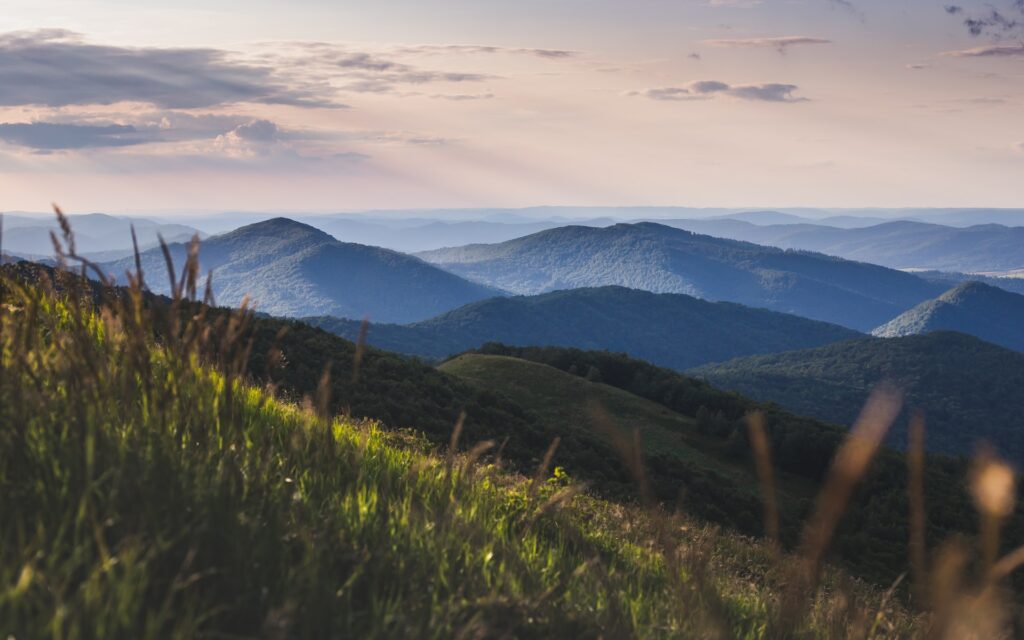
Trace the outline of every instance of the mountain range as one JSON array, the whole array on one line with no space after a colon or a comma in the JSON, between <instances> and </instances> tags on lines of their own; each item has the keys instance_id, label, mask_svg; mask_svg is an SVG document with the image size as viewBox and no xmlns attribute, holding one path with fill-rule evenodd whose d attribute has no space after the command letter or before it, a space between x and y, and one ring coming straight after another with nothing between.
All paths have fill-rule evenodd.
<instances>
[{"instance_id":1,"label":"mountain range","mask_svg":"<svg viewBox=\"0 0 1024 640\"><path fill-rule=\"evenodd\" d=\"M409 255L377 247L342 242L315 228L282 217L246 226L203 241L199 250L202 275L212 270L212 288L218 304L238 307L247 296L259 311L278 316L333 315L354 318L366 317L383 322L410 322L427 318L476 300L492 297L500 292L492 288L470 282ZM165 259L160 248L140 254L147 284L155 293L170 293L170 287ZM134 259L130 257L101 265L108 273L119 276L134 268ZM184 264L188 246L180 242L169 247L174 264Z\"/></svg>"},{"instance_id":2,"label":"mountain range","mask_svg":"<svg viewBox=\"0 0 1024 640\"><path fill-rule=\"evenodd\" d=\"M1024 431L1019 427L1024 410L1024 354L957 332L935 332L887 339L866 338L805 350L747 357L690 370L719 388L729 389L760 400L775 402L794 412L851 426L875 385L885 382L893 383L904 392L909 412L920 410L926 417L928 449L958 455L971 455L983 440L995 446L999 453L1024 464ZM891 431L890 444L899 447L906 446L905 420Z\"/></svg>"},{"instance_id":3,"label":"mountain range","mask_svg":"<svg viewBox=\"0 0 1024 640\"><path fill-rule=\"evenodd\" d=\"M843 228L810 223L757 224L746 218L731 217L727 219L664 221L668 225L696 232L787 249L803 249L899 269L922 269L967 272L1010 272L1024 268L1024 227L1011 227L995 224L978 225L962 228L912 221L894 221L858 228Z\"/></svg>"},{"instance_id":4,"label":"mountain range","mask_svg":"<svg viewBox=\"0 0 1024 640\"><path fill-rule=\"evenodd\" d=\"M956 331L969 334L990 342L1019 351L1024 351L1024 297L978 282L966 282L944 293L937 298L924 302L874 330L873 335L881 337L895 337L939 331Z\"/></svg>"},{"instance_id":5,"label":"mountain range","mask_svg":"<svg viewBox=\"0 0 1024 640\"><path fill-rule=\"evenodd\" d=\"M534 294L560 289L616 285L662 293L681 293L711 300L729 301L799 315L867 332L921 302L940 294L949 287L892 269L808 252L786 250L692 233L652 222L597 228L571 226L558 228L498 244L469 246L418 253L420 257L468 279L519 294Z\"/></svg>"},{"instance_id":6,"label":"mountain range","mask_svg":"<svg viewBox=\"0 0 1024 640\"><path fill-rule=\"evenodd\" d=\"M131 230L133 225L140 248L147 249L157 246L160 235L168 242L185 242L195 235L206 236L188 224L166 223L144 218L131 218L95 213L69 215L68 220L74 232L77 253L99 261L116 259L131 254L133 245ZM3 249L17 255L32 257L51 257L55 254L50 232L55 232L60 238L61 232L56 216L39 214L29 215L14 215L8 214L3 217Z\"/></svg>"},{"instance_id":7,"label":"mountain range","mask_svg":"<svg viewBox=\"0 0 1024 640\"><path fill-rule=\"evenodd\" d=\"M437 359L493 342L515 345L553 345L624 352L657 364L678 370L741 356L811 347L859 337L857 331L792 315L723 302L710 302L681 294L659 294L613 286L558 291L534 296L498 297L472 303L427 320L406 325L370 324L366 337L368 343L383 349ZM304 321L355 341L361 332L361 322L331 317L311 317Z\"/></svg>"}]
</instances>

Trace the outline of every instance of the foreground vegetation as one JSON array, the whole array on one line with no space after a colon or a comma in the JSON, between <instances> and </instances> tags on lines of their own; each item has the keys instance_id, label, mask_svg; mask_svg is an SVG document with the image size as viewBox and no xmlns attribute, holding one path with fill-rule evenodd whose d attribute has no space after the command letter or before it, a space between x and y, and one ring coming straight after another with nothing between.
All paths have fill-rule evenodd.
<instances>
[{"instance_id":1,"label":"foreground vegetation","mask_svg":"<svg viewBox=\"0 0 1024 640\"><path fill-rule=\"evenodd\" d=\"M995 460L978 466L975 486L985 523L983 553L974 566L967 545L951 545L932 563L914 562L919 606L939 613L910 615L891 589L875 588L822 568L824 554L850 492L875 451L893 401L885 398L841 450L794 555L782 556L776 542L771 471L762 474L769 542L755 543L661 509L654 501L615 504L589 494L553 462L554 446L526 476L505 470L494 445L471 438L467 422L455 421L445 450L404 431L385 431L380 424L332 414L331 390L342 384L322 373L314 391L292 403L274 398L274 389L257 388L248 372L256 349L250 314L220 312L194 302L198 277L192 260L166 302L146 297L138 280L128 289L86 287L81 280L58 271L56 284L0 279L0 632L19 638L200 637L875 637L939 635L967 630L983 638L1009 631L1013 612L1002 584L1020 554L997 560L1000 525L1012 507L1012 474ZM627 449L635 455L623 459L639 488L648 483L639 448ZM347 383L361 378L359 347ZM265 363L288 370L273 351ZM750 432L764 436L764 426L754 417Z\"/></svg>"},{"instance_id":2,"label":"foreground vegetation","mask_svg":"<svg viewBox=\"0 0 1024 640\"><path fill-rule=\"evenodd\" d=\"M63 276L62 293L5 280L0 318L0 482L4 497L0 505L0 631L17 638L204 637L481 637L764 636L780 622L773 586L780 582L769 548L658 512L618 506L582 494L563 474L543 467L531 479L481 463L482 445L456 456L458 430L447 455L432 454L424 442L408 434L383 432L377 424L328 417L326 396L308 398L306 409L276 400L241 377L246 315L236 315L219 328L203 315L176 324L177 313L150 315L137 288L95 311L93 298ZM856 604L835 596L812 597L788 627L818 634L830 625L909 634L913 620L880 594L855 586ZM211 345L211 335L229 336Z\"/></svg>"}]
</instances>

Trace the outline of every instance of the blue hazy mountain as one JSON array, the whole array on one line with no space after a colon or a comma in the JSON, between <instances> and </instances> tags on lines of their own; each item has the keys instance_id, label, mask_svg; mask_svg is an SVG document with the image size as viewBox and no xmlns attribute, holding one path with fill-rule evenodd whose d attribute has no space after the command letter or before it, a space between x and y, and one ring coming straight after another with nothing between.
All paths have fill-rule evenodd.
<instances>
[{"instance_id":1,"label":"blue hazy mountain","mask_svg":"<svg viewBox=\"0 0 1024 640\"><path fill-rule=\"evenodd\" d=\"M969 334L990 342L1019 351L1024 351L1024 297L980 282L965 282L946 292L937 298L924 302L871 332L878 337L895 337L941 331L956 331Z\"/></svg>"},{"instance_id":2,"label":"blue hazy mountain","mask_svg":"<svg viewBox=\"0 0 1024 640\"><path fill-rule=\"evenodd\" d=\"M156 246L159 236L163 236L167 242L185 242L195 234L204 235L196 229L184 224L166 223L144 218L132 218L95 213L67 216L74 232L77 253L100 259L112 259L130 254L133 246L131 229L134 225L140 248L150 248ZM3 249L19 255L51 257L54 251L50 232L61 234L56 217L52 214L4 215L3 224Z\"/></svg>"},{"instance_id":3,"label":"blue hazy mountain","mask_svg":"<svg viewBox=\"0 0 1024 640\"><path fill-rule=\"evenodd\" d=\"M237 306L248 295L259 311L282 316L298 316L327 314L353 318L367 317L384 322L408 322L428 318L473 301L494 296L499 292L492 288L469 282L412 256L377 247L342 242L315 228L283 217L246 226L208 239L201 243L200 259L203 276L212 269L213 290L218 304ZM156 292L167 293L170 289L164 258L159 248L141 254L147 284ZM120 277L135 266L131 257L103 265L106 271ZM184 264L187 247L181 243L169 246L176 265Z\"/></svg>"},{"instance_id":4,"label":"blue hazy mountain","mask_svg":"<svg viewBox=\"0 0 1024 640\"><path fill-rule=\"evenodd\" d=\"M519 294L534 294L561 289L615 285L661 293L681 293L710 300L727 301L790 313L867 332L923 301L938 295L949 287L888 268L807 252L786 250L698 234L654 223L638 223L599 228L568 226L501 243L475 245L424 252L417 255L467 279Z\"/></svg>"},{"instance_id":5,"label":"blue hazy mountain","mask_svg":"<svg viewBox=\"0 0 1024 640\"><path fill-rule=\"evenodd\" d=\"M678 220L664 221L668 225L700 233L789 249L803 249L899 269L923 269L966 272L1004 272L1024 269L1024 226L1011 227L995 224L974 225L964 228L910 221L896 221L859 228L841 228L819 224L754 224L750 221L731 218L710 220Z\"/></svg>"},{"instance_id":6,"label":"blue hazy mountain","mask_svg":"<svg viewBox=\"0 0 1024 640\"><path fill-rule=\"evenodd\" d=\"M659 294L613 286L559 291L535 296L494 298L475 302L430 319L407 325L371 324L366 337L370 344L387 350L439 359L492 342L524 346L564 346L622 352L666 367L681 369L740 356L817 346L861 336L856 332L840 326L771 311L722 302L715 303L679 294ZM353 340L359 336L360 322L330 317L304 318L304 321Z\"/></svg>"}]
</instances>

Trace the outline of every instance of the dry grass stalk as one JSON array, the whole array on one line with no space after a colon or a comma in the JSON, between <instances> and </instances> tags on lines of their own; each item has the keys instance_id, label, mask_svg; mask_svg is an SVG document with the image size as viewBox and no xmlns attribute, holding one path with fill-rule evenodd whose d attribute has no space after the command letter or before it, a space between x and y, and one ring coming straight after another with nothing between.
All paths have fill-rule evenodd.
<instances>
[{"instance_id":1,"label":"dry grass stalk","mask_svg":"<svg viewBox=\"0 0 1024 640\"><path fill-rule=\"evenodd\" d=\"M925 426L923 414L919 412L914 415L909 426L907 462L908 466L908 493L910 537L909 550L913 581L914 596L920 603L924 603L926 598L927 572L925 531L926 514L924 500L924 435Z\"/></svg>"},{"instance_id":2,"label":"dry grass stalk","mask_svg":"<svg viewBox=\"0 0 1024 640\"><path fill-rule=\"evenodd\" d=\"M770 446L765 427L765 418L763 413L757 412L747 416L748 431L761 492L764 511L765 534L774 553L778 554L780 550L780 525L776 493L775 478Z\"/></svg>"},{"instance_id":3,"label":"dry grass stalk","mask_svg":"<svg viewBox=\"0 0 1024 640\"><path fill-rule=\"evenodd\" d=\"M815 511L805 527L798 555L798 561L783 598L781 617L781 632L786 633L792 629L816 591L825 553L857 483L863 476L890 426L898 414L902 404L901 395L894 389L883 385L873 392L847 438L835 456L824 485L819 493Z\"/></svg>"}]
</instances>

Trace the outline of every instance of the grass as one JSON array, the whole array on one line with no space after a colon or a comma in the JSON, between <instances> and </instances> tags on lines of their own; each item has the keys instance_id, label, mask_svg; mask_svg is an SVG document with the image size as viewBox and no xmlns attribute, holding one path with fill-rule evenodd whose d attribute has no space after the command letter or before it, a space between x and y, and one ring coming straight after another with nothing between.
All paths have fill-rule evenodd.
<instances>
[{"instance_id":1,"label":"grass","mask_svg":"<svg viewBox=\"0 0 1024 640\"><path fill-rule=\"evenodd\" d=\"M943 554L935 601L941 615L911 615L885 592L818 566L821 533L827 531L835 510L821 510L799 556L778 558L772 546L710 528L654 506L613 503L589 495L562 472L542 464L532 477L511 474L485 453L493 443L459 443L457 428L448 451L434 449L413 434L387 431L380 424L329 415L328 380L300 405L282 402L241 375L251 346L246 340L247 312L210 318L201 305L183 304L197 295L194 258L176 283L169 313L145 304L140 273L127 291L106 291L100 304L79 279L63 271L55 283L0 282L0 634L17 638L460 637L701 637L914 637L963 627L986 637L1007 627L999 579L1014 567L1014 556L995 560L981 589L959 584L964 554ZM978 485L995 535L1006 506L1006 473L979 466ZM871 455L856 432L843 459L865 464ZM831 477L838 497L857 479L843 463Z\"/></svg>"},{"instance_id":2,"label":"grass","mask_svg":"<svg viewBox=\"0 0 1024 640\"><path fill-rule=\"evenodd\" d=\"M575 435L578 448L591 449L597 440L614 449L616 439L628 437L633 428L638 429L644 457L664 462L646 470L648 474L657 474L660 468L685 469L687 474L680 485L683 496L664 495L668 501L678 500L684 511L742 528L746 522L750 533L761 531L759 510L760 491L757 476L745 460L725 454L719 440L700 434L694 419L620 389L564 372L547 365L516 358L469 353L443 363L440 370L484 388L497 389L517 403L532 411L552 432ZM810 481L787 474L780 474L780 489L790 520L804 515L796 505L812 501L817 487ZM731 490L727 501L733 513L715 517L715 497L701 494L704 484L714 485L718 491ZM586 475L573 465L573 452L567 452L558 459L573 474ZM741 513L743 503L750 505L749 512Z\"/></svg>"},{"instance_id":3,"label":"grass","mask_svg":"<svg viewBox=\"0 0 1024 640\"><path fill-rule=\"evenodd\" d=\"M94 310L90 299L7 283L0 319L0 482L5 494L0 506L0 631L18 638L201 637L669 637L682 636L761 637L769 629L772 600L770 555L760 545L674 518L581 495L563 476L528 479L479 462L478 452L442 457L414 436L384 432L379 425L318 415L315 397L307 408L279 402L226 370L203 364L201 318L192 319L156 343L139 297ZM905 630L910 618L887 608L885 620Z\"/></svg>"}]
</instances>

